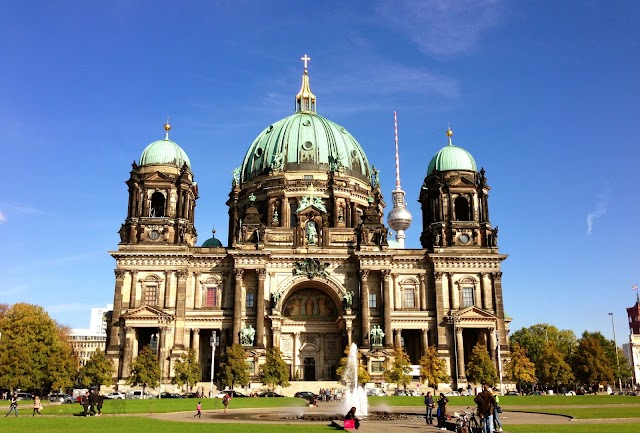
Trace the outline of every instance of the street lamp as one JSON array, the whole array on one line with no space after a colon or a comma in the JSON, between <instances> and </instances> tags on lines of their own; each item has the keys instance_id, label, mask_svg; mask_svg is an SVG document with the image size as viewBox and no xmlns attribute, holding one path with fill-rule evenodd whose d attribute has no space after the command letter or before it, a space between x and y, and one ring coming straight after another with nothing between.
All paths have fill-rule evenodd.
<instances>
[{"instance_id":1,"label":"street lamp","mask_svg":"<svg viewBox=\"0 0 640 433\"><path fill-rule=\"evenodd\" d=\"M461 319L457 316L450 313L447 319L453 326L453 332L454 350L455 384L456 390L458 387L458 370L457 347L456 323Z\"/></svg>"},{"instance_id":2,"label":"street lamp","mask_svg":"<svg viewBox=\"0 0 640 433\"><path fill-rule=\"evenodd\" d=\"M611 313L608 313L611 317L613 333L614 343L614 348L616 357L617 367L617 371L619 378L619 386L620 392L622 392L622 388L620 374L620 366L618 353L617 349L617 345L615 331L615 327L613 315L613 312L609 312Z\"/></svg>"},{"instance_id":3,"label":"street lamp","mask_svg":"<svg viewBox=\"0 0 640 433\"><path fill-rule=\"evenodd\" d=\"M211 358L211 369L210 373L211 377L210 389L209 393L211 398L213 388L214 376L214 365L215 351L215 347L217 344L217 336L215 330L214 330L210 339L211 349L212 353Z\"/></svg>"}]
</instances>

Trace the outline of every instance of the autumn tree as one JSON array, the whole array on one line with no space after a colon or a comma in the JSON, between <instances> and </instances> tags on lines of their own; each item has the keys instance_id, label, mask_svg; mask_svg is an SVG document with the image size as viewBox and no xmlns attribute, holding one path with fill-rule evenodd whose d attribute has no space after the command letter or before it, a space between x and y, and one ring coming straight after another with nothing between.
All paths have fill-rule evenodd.
<instances>
[{"instance_id":1,"label":"autumn tree","mask_svg":"<svg viewBox=\"0 0 640 433\"><path fill-rule=\"evenodd\" d=\"M426 382L428 386L430 384L435 388L441 383L448 382L450 378L446 370L446 364L444 360L438 356L436 348L432 346L427 348L426 354L420 359L420 378L422 383Z\"/></svg>"},{"instance_id":2,"label":"autumn tree","mask_svg":"<svg viewBox=\"0 0 640 433\"><path fill-rule=\"evenodd\" d=\"M391 359L387 359L386 367L383 374L386 381L390 383L395 383L398 387L402 386L405 387L411 382L411 377L409 374L411 371L411 363L409 357L401 347L395 349Z\"/></svg>"},{"instance_id":3,"label":"autumn tree","mask_svg":"<svg viewBox=\"0 0 640 433\"><path fill-rule=\"evenodd\" d=\"M611 360L607 355L601 343L601 340L596 337L591 336L587 336L580 339L575 358L573 358L575 375L578 380L586 384L602 384L608 382L614 381L614 371L611 364Z\"/></svg>"},{"instance_id":4,"label":"autumn tree","mask_svg":"<svg viewBox=\"0 0 640 433\"><path fill-rule=\"evenodd\" d=\"M220 374L220 379L223 384L232 388L236 385L245 386L249 384L250 375L247 369L245 349L239 344L235 344L227 347L223 356L223 361L220 365L221 369Z\"/></svg>"},{"instance_id":5,"label":"autumn tree","mask_svg":"<svg viewBox=\"0 0 640 433\"><path fill-rule=\"evenodd\" d=\"M143 385L143 396L147 387L154 388L158 386L160 381L160 369L159 362L156 355L148 344L139 353L133 362L131 368L130 376L127 378L126 383L130 385L136 386Z\"/></svg>"},{"instance_id":6,"label":"autumn tree","mask_svg":"<svg viewBox=\"0 0 640 433\"><path fill-rule=\"evenodd\" d=\"M289 367L283 359L282 357L282 353L279 348L273 347L267 351L265 362L261 367L261 371L262 383L270 387L273 391L276 386L286 387L289 386L288 378L289 376Z\"/></svg>"},{"instance_id":7,"label":"autumn tree","mask_svg":"<svg viewBox=\"0 0 640 433\"><path fill-rule=\"evenodd\" d=\"M18 303L8 308L4 304L0 310L0 331L2 335L0 342L0 388L15 388L37 389L43 392L71 387L77 373L77 358L70 345L68 328L58 325L45 311L42 307L24 303Z\"/></svg>"},{"instance_id":8,"label":"autumn tree","mask_svg":"<svg viewBox=\"0 0 640 433\"><path fill-rule=\"evenodd\" d=\"M574 376L568 363L567 363L563 354L557 347L555 342L550 342L543 347L536 366L537 376L540 382L553 386L557 389L558 385L569 383L574 380Z\"/></svg>"},{"instance_id":9,"label":"autumn tree","mask_svg":"<svg viewBox=\"0 0 640 433\"><path fill-rule=\"evenodd\" d=\"M478 383L487 383L493 385L498 381L498 374L494 363L490 358L486 347L480 343L477 343L470 354L466 370L466 375L469 382Z\"/></svg>"},{"instance_id":10,"label":"autumn tree","mask_svg":"<svg viewBox=\"0 0 640 433\"><path fill-rule=\"evenodd\" d=\"M106 357L104 352L98 349L90 355L90 358L81 369L79 375L79 380L81 384L87 387L94 385L110 385L113 381L113 375L115 370L114 365L112 360Z\"/></svg>"},{"instance_id":11,"label":"autumn tree","mask_svg":"<svg viewBox=\"0 0 640 433\"><path fill-rule=\"evenodd\" d=\"M193 349L189 349L187 353L183 353L180 358L175 362L174 367L175 376L174 374L173 382L179 386L187 385L187 388L190 392L193 387L201 378L201 367L197 360Z\"/></svg>"},{"instance_id":12,"label":"autumn tree","mask_svg":"<svg viewBox=\"0 0 640 433\"><path fill-rule=\"evenodd\" d=\"M596 340L603 349L607 358L608 358L614 374L614 381L618 381L620 379L625 380L633 375L632 369L626 360L626 356L621 348L617 347L614 341L606 338L602 333L598 332L591 333L586 330L582 335L582 339L587 338L592 338Z\"/></svg>"},{"instance_id":13,"label":"autumn tree","mask_svg":"<svg viewBox=\"0 0 640 433\"><path fill-rule=\"evenodd\" d=\"M358 379L358 384L363 386L370 381L370 376L365 365L362 362L362 355L360 351L356 351L357 355L358 373L357 371ZM345 356L340 360L338 368L336 370L336 374L342 378L344 377L344 375L348 361L350 349L348 346L344 351ZM342 384L346 384L344 380L341 379Z\"/></svg>"},{"instance_id":14,"label":"autumn tree","mask_svg":"<svg viewBox=\"0 0 640 433\"><path fill-rule=\"evenodd\" d=\"M521 329L511 334L510 339L510 344L518 343L523 348L524 348L529 359L538 367L538 359L546 345L550 342L554 343L556 348L563 356L567 361L577 346L577 340L574 332L570 330L560 330L555 326L547 324L537 324L530 327Z\"/></svg>"},{"instance_id":15,"label":"autumn tree","mask_svg":"<svg viewBox=\"0 0 640 433\"><path fill-rule=\"evenodd\" d=\"M513 343L511 350L511 359L506 365L506 374L509 379L517 384L520 391L522 390L522 384L532 384L537 382L535 365L530 360L527 356L526 350L517 343Z\"/></svg>"}]
</instances>

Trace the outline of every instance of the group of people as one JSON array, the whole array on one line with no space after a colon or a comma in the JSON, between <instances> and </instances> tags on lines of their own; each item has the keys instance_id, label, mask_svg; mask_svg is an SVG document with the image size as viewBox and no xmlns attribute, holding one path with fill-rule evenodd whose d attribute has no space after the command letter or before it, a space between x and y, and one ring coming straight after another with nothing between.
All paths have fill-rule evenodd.
<instances>
[{"instance_id":1,"label":"group of people","mask_svg":"<svg viewBox=\"0 0 640 433\"><path fill-rule=\"evenodd\" d=\"M478 411L483 429L485 433L502 432L502 426L498 416L501 411L499 404L499 396L494 396L491 387L485 383L482 391L475 397L474 401L477 405ZM446 430L447 411L448 399L442 392L435 402L432 394L428 391L424 398L424 403L426 407L426 424L433 424L433 412L437 405L436 416L438 422L437 427L443 430Z\"/></svg>"},{"instance_id":2,"label":"group of people","mask_svg":"<svg viewBox=\"0 0 640 433\"><path fill-rule=\"evenodd\" d=\"M226 391L222 399L222 402L224 406L224 413L227 413L228 407L232 398L231 393ZM202 402L198 401L196 408L196 414L194 415L194 419L196 417L201 418L202 412Z\"/></svg>"},{"instance_id":3,"label":"group of people","mask_svg":"<svg viewBox=\"0 0 640 433\"><path fill-rule=\"evenodd\" d=\"M101 412L103 404L104 398L99 392L95 392L93 390L85 392L87 393L80 398L80 403L83 407L83 411L81 416L101 416L103 412Z\"/></svg>"},{"instance_id":4,"label":"group of people","mask_svg":"<svg viewBox=\"0 0 640 433\"><path fill-rule=\"evenodd\" d=\"M335 388L320 388L318 395L318 399L322 401L337 401L338 397L337 389Z\"/></svg>"},{"instance_id":5,"label":"group of people","mask_svg":"<svg viewBox=\"0 0 640 433\"><path fill-rule=\"evenodd\" d=\"M12 412L17 418L18 414L18 394L16 393L12 395L10 402L9 412L3 416L8 417ZM40 417L43 414L40 412L43 408L40 397L41 396L35 395L33 397L32 409L33 408L32 416L35 416L36 412ZM4 395L2 399L5 399Z\"/></svg>"}]
</instances>

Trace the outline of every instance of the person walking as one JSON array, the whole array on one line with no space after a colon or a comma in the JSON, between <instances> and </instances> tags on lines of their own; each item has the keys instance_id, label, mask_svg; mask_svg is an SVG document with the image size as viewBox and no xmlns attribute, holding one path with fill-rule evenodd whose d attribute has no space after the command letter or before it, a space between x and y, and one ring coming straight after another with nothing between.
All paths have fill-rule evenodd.
<instances>
[{"instance_id":1,"label":"person walking","mask_svg":"<svg viewBox=\"0 0 640 433\"><path fill-rule=\"evenodd\" d=\"M474 400L478 407L478 412L481 417L484 433L493 433L493 414L496 403L495 399L490 391L490 387L487 383L483 383L483 391L478 394Z\"/></svg>"},{"instance_id":2,"label":"person walking","mask_svg":"<svg viewBox=\"0 0 640 433\"><path fill-rule=\"evenodd\" d=\"M225 393L225 394L223 397L222 402L224 406L224 413L227 413L228 408L231 398L229 393Z\"/></svg>"},{"instance_id":3,"label":"person walking","mask_svg":"<svg viewBox=\"0 0 640 433\"><path fill-rule=\"evenodd\" d=\"M96 403L97 411L98 412L96 416L101 416L101 410L103 406L104 398L102 394L98 392L96 399Z\"/></svg>"},{"instance_id":4,"label":"person walking","mask_svg":"<svg viewBox=\"0 0 640 433\"><path fill-rule=\"evenodd\" d=\"M81 400L81 404L83 408L83 411L82 416L85 417L89 415L90 400L90 396L88 391L82 396Z\"/></svg>"},{"instance_id":5,"label":"person walking","mask_svg":"<svg viewBox=\"0 0 640 433\"><path fill-rule=\"evenodd\" d=\"M499 397L498 395L494 395L495 400L496 404L494 408L493 415L494 431L498 432L502 432L503 431L501 423L499 419L499 414L502 411L500 407L499 401Z\"/></svg>"},{"instance_id":6,"label":"person walking","mask_svg":"<svg viewBox=\"0 0 640 433\"><path fill-rule=\"evenodd\" d=\"M201 418L201 415L202 405L200 400L197 405L197 413L193 416L196 417Z\"/></svg>"},{"instance_id":7,"label":"person walking","mask_svg":"<svg viewBox=\"0 0 640 433\"><path fill-rule=\"evenodd\" d=\"M448 399L443 393L439 393L441 394L437 400L438 410L437 408L438 427L442 430L446 430L446 407L448 403Z\"/></svg>"},{"instance_id":8,"label":"person walking","mask_svg":"<svg viewBox=\"0 0 640 433\"><path fill-rule=\"evenodd\" d=\"M34 396L33 407L33 411L32 416L33 418L37 412L40 416L42 416L41 412L40 411L42 408L41 400L39 396L37 395Z\"/></svg>"},{"instance_id":9,"label":"person walking","mask_svg":"<svg viewBox=\"0 0 640 433\"><path fill-rule=\"evenodd\" d=\"M91 390L89 395L89 399L90 411L91 416L95 416L97 412L96 412L95 408L97 404L97 391Z\"/></svg>"},{"instance_id":10,"label":"person walking","mask_svg":"<svg viewBox=\"0 0 640 433\"><path fill-rule=\"evenodd\" d=\"M435 405L431 392L427 392L426 396L424 398L424 403L426 407L426 423L429 424L433 424L433 409Z\"/></svg>"},{"instance_id":11,"label":"person walking","mask_svg":"<svg viewBox=\"0 0 640 433\"><path fill-rule=\"evenodd\" d=\"M14 412L16 417L18 416L18 401L17 394L14 394L12 398L11 399L9 410L9 412L4 416L6 417L12 413L10 412Z\"/></svg>"}]
</instances>

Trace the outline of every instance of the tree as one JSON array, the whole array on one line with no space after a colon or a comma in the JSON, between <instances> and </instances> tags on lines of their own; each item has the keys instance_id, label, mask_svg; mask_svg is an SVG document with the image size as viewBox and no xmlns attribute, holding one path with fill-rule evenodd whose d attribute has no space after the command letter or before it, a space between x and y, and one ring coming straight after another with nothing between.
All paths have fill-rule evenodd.
<instances>
[{"instance_id":1,"label":"tree","mask_svg":"<svg viewBox=\"0 0 640 433\"><path fill-rule=\"evenodd\" d=\"M394 351L393 358L387 360L386 367L383 374L387 382L394 383L399 387L401 386L405 387L411 382L411 377L409 374L411 371L411 363L409 357L402 348L396 348Z\"/></svg>"},{"instance_id":2,"label":"tree","mask_svg":"<svg viewBox=\"0 0 640 433\"><path fill-rule=\"evenodd\" d=\"M564 383L570 383L574 378L571 368L565 360L564 356L558 349L555 342L550 342L543 347L536 366L536 370L538 378L541 382L549 385L553 385L557 390L558 385Z\"/></svg>"},{"instance_id":3,"label":"tree","mask_svg":"<svg viewBox=\"0 0 640 433\"><path fill-rule=\"evenodd\" d=\"M478 342L473 349L468 361L466 371L466 375L469 382L478 383L487 383L491 385L495 384L498 380L498 376L496 368L492 360L490 359L489 354L485 346Z\"/></svg>"},{"instance_id":4,"label":"tree","mask_svg":"<svg viewBox=\"0 0 640 433\"><path fill-rule=\"evenodd\" d=\"M180 359L175 362L174 367L175 375L172 381L180 386L186 384L189 391L191 391L192 387L198 382L201 377L201 367L197 360L193 349L189 349L188 352L181 355Z\"/></svg>"},{"instance_id":5,"label":"tree","mask_svg":"<svg viewBox=\"0 0 640 433\"><path fill-rule=\"evenodd\" d=\"M24 303L18 303L7 309L5 304L0 309L0 331L2 335L0 342L0 387L13 389L17 388L36 389L43 393L72 386L77 370L77 356L73 351L69 342L68 329L57 324L45 311L42 307Z\"/></svg>"},{"instance_id":6,"label":"tree","mask_svg":"<svg viewBox=\"0 0 640 433\"><path fill-rule=\"evenodd\" d=\"M278 347L272 347L274 348L267 350L265 362L261 367L262 383L271 387L272 391L275 389L275 386L288 387L289 385L288 379L289 375L289 370L288 366L282 358L282 353Z\"/></svg>"},{"instance_id":7,"label":"tree","mask_svg":"<svg viewBox=\"0 0 640 433\"><path fill-rule=\"evenodd\" d=\"M614 381L614 371L611 364L611 360L606 354L604 349L601 344L601 340L596 337L584 337L579 340L578 348L574 359L574 369L576 377L579 381L588 384L602 384L608 382Z\"/></svg>"},{"instance_id":8,"label":"tree","mask_svg":"<svg viewBox=\"0 0 640 433\"><path fill-rule=\"evenodd\" d=\"M574 332L570 330L559 330L555 326L547 324L537 324L527 328L523 328L511 334L510 341L511 345L517 343L526 350L526 353L530 360L538 367L538 359L542 352L548 342L552 342L556 344L556 348L567 361L577 346L577 340Z\"/></svg>"},{"instance_id":9,"label":"tree","mask_svg":"<svg viewBox=\"0 0 640 433\"><path fill-rule=\"evenodd\" d=\"M94 385L109 385L113 380L113 375L115 370L114 365L112 360L106 357L104 352L99 349L97 349L83 367L81 368L79 378L81 384L87 387Z\"/></svg>"},{"instance_id":10,"label":"tree","mask_svg":"<svg viewBox=\"0 0 640 433\"><path fill-rule=\"evenodd\" d=\"M370 376L365 365L362 362L362 355L360 351L357 351L358 377L358 384L363 386L370 381ZM336 370L336 374L341 377L341 382L344 383L346 381L342 380L347 365L350 348L348 346L344 351L345 356L340 360L338 368Z\"/></svg>"},{"instance_id":11,"label":"tree","mask_svg":"<svg viewBox=\"0 0 640 433\"><path fill-rule=\"evenodd\" d=\"M249 373L247 369L245 349L239 344L234 344L226 348L222 363L220 364L221 368L220 376L223 384L232 388L236 385L246 386L249 382Z\"/></svg>"},{"instance_id":12,"label":"tree","mask_svg":"<svg viewBox=\"0 0 640 433\"><path fill-rule=\"evenodd\" d=\"M611 366L613 370L614 377L614 381L618 381L618 379L626 380L628 378L633 376L632 370L629 364L626 360L626 356L623 350L616 346L616 343L612 340L605 338L603 334L599 332L590 333L586 331L582 334L582 338L595 338L603 348L606 356L609 360Z\"/></svg>"},{"instance_id":13,"label":"tree","mask_svg":"<svg viewBox=\"0 0 640 433\"><path fill-rule=\"evenodd\" d=\"M147 386L154 388L158 386L160 381L160 367L157 357L154 353L149 345L146 345L140 352L132 364L130 376L126 381L126 383L134 386L142 385L143 389L143 396Z\"/></svg>"},{"instance_id":14,"label":"tree","mask_svg":"<svg viewBox=\"0 0 640 433\"><path fill-rule=\"evenodd\" d=\"M537 382L535 365L531 362L527 356L526 350L517 343L513 343L511 350L511 359L506 365L506 371L507 377L518 385L518 389L522 390L522 384L532 384Z\"/></svg>"},{"instance_id":15,"label":"tree","mask_svg":"<svg viewBox=\"0 0 640 433\"><path fill-rule=\"evenodd\" d=\"M422 383L426 382L428 386L430 384L435 388L438 383L448 382L450 378L446 371L446 365L444 359L438 357L436 348L432 346L427 348L427 350L425 355L420 359L420 378Z\"/></svg>"}]
</instances>

